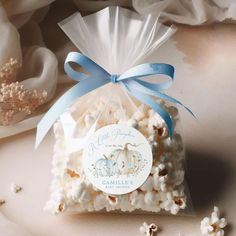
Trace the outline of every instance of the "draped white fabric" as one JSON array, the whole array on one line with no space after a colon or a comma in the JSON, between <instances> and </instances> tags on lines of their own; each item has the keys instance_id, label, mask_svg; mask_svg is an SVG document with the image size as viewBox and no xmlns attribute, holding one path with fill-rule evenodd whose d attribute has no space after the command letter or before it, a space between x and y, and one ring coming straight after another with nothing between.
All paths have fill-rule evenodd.
<instances>
[{"instance_id":1,"label":"draped white fabric","mask_svg":"<svg viewBox=\"0 0 236 236\"><path fill-rule=\"evenodd\" d=\"M53 1L23 0L5 0L2 5L0 3L0 33L1 37L0 50L0 65L3 65L8 62L10 58L16 59L23 65L15 80L20 82L26 89L33 90L46 91L48 95L45 102L49 101L53 96L55 92L58 77L57 58L50 50L45 47L38 23L42 19L42 15L45 15L45 9L41 9L40 16L29 18L27 17L33 14L36 9L45 6ZM17 125L4 126L0 126L0 138L9 136L29 129L35 127L40 117L41 116L35 118L33 124L28 124L25 120L21 123L20 121ZM17 117L13 122L17 122L26 118L26 114L18 114ZM28 120L32 122L32 117ZM17 25L13 24L17 21ZM20 30L16 28L20 26ZM29 41L29 33L31 37ZM1 102L0 104L0 110L1 108Z\"/></svg>"},{"instance_id":2,"label":"draped white fabric","mask_svg":"<svg viewBox=\"0 0 236 236\"><path fill-rule=\"evenodd\" d=\"M154 15L160 16L160 21L167 21L185 24L190 25L198 25L206 23L221 22L227 20L236 20L236 0L173 0L133 0L133 6L138 13L142 14L146 14L150 13Z\"/></svg>"}]
</instances>

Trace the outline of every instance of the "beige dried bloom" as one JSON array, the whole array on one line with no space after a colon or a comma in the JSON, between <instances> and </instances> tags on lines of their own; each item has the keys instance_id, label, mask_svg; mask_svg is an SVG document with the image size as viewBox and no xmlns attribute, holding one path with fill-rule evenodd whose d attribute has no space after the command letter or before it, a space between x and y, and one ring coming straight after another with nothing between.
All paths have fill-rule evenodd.
<instances>
[{"instance_id":1,"label":"beige dried bloom","mask_svg":"<svg viewBox=\"0 0 236 236\"><path fill-rule=\"evenodd\" d=\"M0 124L4 125L8 125L13 121L15 116L19 113L24 113L27 115L31 114L41 105L46 101L47 93L44 89L44 91L30 90L26 89L23 85L19 84L19 82L13 82L15 83L6 84L4 83L0 85Z\"/></svg>"},{"instance_id":2,"label":"beige dried bloom","mask_svg":"<svg viewBox=\"0 0 236 236\"><path fill-rule=\"evenodd\" d=\"M21 62L20 64L17 59L10 58L10 60L5 64L0 67L0 83L10 84L11 83L14 81L15 81L15 79L17 72L21 66Z\"/></svg>"}]
</instances>

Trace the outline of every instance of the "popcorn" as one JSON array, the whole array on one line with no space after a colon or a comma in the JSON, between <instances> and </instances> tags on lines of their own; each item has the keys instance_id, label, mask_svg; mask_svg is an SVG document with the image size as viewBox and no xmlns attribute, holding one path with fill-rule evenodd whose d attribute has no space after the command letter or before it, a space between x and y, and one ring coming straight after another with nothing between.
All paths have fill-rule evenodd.
<instances>
[{"instance_id":1,"label":"popcorn","mask_svg":"<svg viewBox=\"0 0 236 236\"><path fill-rule=\"evenodd\" d=\"M160 164L155 168L155 172L153 176L153 182L154 186L153 186L155 190L160 190L165 192L167 188L168 174L168 170L165 164L162 163Z\"/></svg>"},{"instance_id":2,"label":"popcorn","mask_svg":"<svg viewBox=\"0 0 236 236\"><path fill-rule=\"evenodd\" d=\"M138 110L139 111L137 111L133 114L132 118L138 121L139 121L146 115L144 113Z\"/></svg>"},{"instance_id":3,"label":"popcorn","mask_svg":"<svg viewBox=\"0 0 236 236\"><path fill-rule=\"evenodd\" d=\"M76 111L74 111L74 120L78 120L74 134L75 136L83 137L82 131L85 130L85 134L92 124L97 120L97 129L101 128L109 122L108 124L122 124L136 128L140 132L146 137L152 149L153 157L152 169L144 184L137 189L129 193L120 195L115 195L104 193L99 189L91 184L87 178L83 170L82 157L82 151L75 152L67 154L64 138L64 133L60 121L55 124L54 129L56 136L56 140L53 161L53 167L52 171L54 178L51 185L51 196L46 208L56 214L73 209L80 211L101 211L99 210L112 211L116 210L125 211L133 211L137 209L150 212L158 212L162 210L175 214L186 207L185 196L183 189L184 173L182 162L183 156L183 148L181 136L175 132L172 143L168 137L168 132L163 120L152 110L143 105L139 106L137 111L130 114L120 104L112 102L110 106L105 101L98 101L83 114L83 118L79 119L76 115ZM99 167L104 167L109 164L105 159ZM178 115L174 108L169 108L174 116Z\"/></svg>"},{"instance_id":4,"label":"popcorn","mask_svg":"<svg viewBox=\"0 0 236 236\"><path fill-rule=\"evenodd\" d=\"M144 194L140 193L136 190L134 191L130 194L130 199L131 205L138 209L142 209L144 206Z\"/></svg>"},{"instance_id":5,"label":"popcorn","mask_svg":"<svg viewBox=\"0 0 236 236\"><path fill-rule=\"evenodd\" d=\"M153 236L155 232L156 232L160 229L159 228L156 224L152 223L149 225L145 222L144 222L142 226L140 228L140 233L145 234L147 236Z\"/></svg>"},{"instance_id":6,"label":"popcorn","mask_svg":"<svg viewBox=\"0 0 236 236\"><path fill-rule=\"evenodd\" d=\"M107 195L106 198L110 204L111 205L117 205L118 201L118 197L109 195Z\"/></svg>"},{"instance_id":7,"label":"popcorn","mask_svg":"<svg viewBox=\"0 0 236 236\"><path fill-rule=\"evenodd\" d=\"M152 191L154 187L153 178L152 176L149 176L142 186L141 185L140 189L145 192L148 191Z\"/></svg>"},{"instance_id":8,"label":"popcorn","mask_svg":"<svg viewBox=\"0 0 236 236\"><path fill-rule=\"evenodd\" d=\"M127 125L137 129L138 128L138 124L137 120L133 119L129 119L127 122Z\"/></svg>"},{"instance_id":9,"label":"popcorn","mask_svg":"<svg viewBox=\"0 0 236 236\"><path fill-rule=\"evenodd\" d=\"M201 232L203 235L216 236L223 236L224 234L224 228L226 227L227 223L226 219L224 218L220 218L219 208L215 206L213 212L212 212L210 217L205 217L201 222L201 227L200 225Z\"/></svg>"},{"instance_id":10,"label":"popcorn","mask_svg":"<svg viewBox=\"0 0 236 236\"><path fill-rule=\"evenodd\" d=\"M82 181L76 181L72 186L71 190L68 193L68 198L70 198L74 201L77 202L82 203L90 201L91 198L90 189L88 185Z\"/></svg>"},{"instance_id":11,"label":"popcorn","mask_svg":"<svg viewBox=\"0 0 236 236\"><path fill-rule=\"evenodd\" d=\"M179 211L180 209L184 209L186 206L186 202L185 196L181 195L183 194L179 192L181 191L174 190L176 191L164 193L163 191L161 194L161 205L160 203L161 208L165 210L165 211L169 211L171 214L176 215Z\"/></svg>"},{"instance_id":12,"label":"popcorn","mask_svg":"<svg viewBox=\"0 0 236 236\"><path fill-rule=\"evenodd\" d=\"M151 191L150 192L146 192L144 196L144 201L147 207L150 209L157 205L158 204L157 199L157 194L155 192Z\"/></svg>"},{"instance_id":13,"label":"popcorn","mask_svg":"<svg viewBox=\"0 0 236 236\"><path fill-rule=\"evenodd\" d=\"M56 215L63 212L67 209L67 205L65 195L64 197L64 192L63 188L59 187L61 188L59 188L51 194L51 197L49 201L47 202L45 207L44 210L49 210L53 213L52 214Z\"/></svg>"},{"instance_id":14,"label":"popcorn","mask_svg":"<svg viewBox=\"0 0 236 236\"><path fill-rule=\"evenodd\" d=\"M4 199L0 199L0 206L4 205L6 202Z\"/></svg>"},{"instance_id":15,"label":"popcorn","mask_svg":"<svg viewBox=\"0 0 236 236\"><path fill-rule=\"evenodd\" d=\"M17 193L21 191L22 191L22 187L14 183L12 183L10 189L11 187L11 191L14 193Z\"/></svg>"},{"instance_id":16,"label":"popcorn","mask_svg":"<svg viewBox=\"0 0 236 236\"><path fill-rule=\"evenodd\" d=\"M105 208L107 204L107 200L105 195L102 193L98 194L95 198L93 203L94 205L94 209L97 211L99 211Z\"/></svg>"}]
</instances>

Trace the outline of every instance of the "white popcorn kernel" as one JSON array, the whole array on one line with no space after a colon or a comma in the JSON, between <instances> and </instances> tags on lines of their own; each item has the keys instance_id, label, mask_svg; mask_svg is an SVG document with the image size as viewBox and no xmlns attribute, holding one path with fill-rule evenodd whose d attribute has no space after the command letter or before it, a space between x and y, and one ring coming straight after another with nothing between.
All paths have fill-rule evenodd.
<instances>
[{"instance_id":1,"label":"white popcorn kernel","mask_svg":"<svg viewBox=\"0 0 236 236\"><path fill-rule=\"evenodd\" d=\"M107 203L107 200L105 195L101 193L102 194L98 194L95 198L93 203L94 205L94 209L97 211L101 210L105 208Z\"/></svg>"},{"instance_id":2,"label":"white popcorn kernel","mask_svg":"<svg viewBox=\"0 0 236 236\"><path fill-rule=\"evenodd\" d=\"M158 165L155 169L155 173L153 175L153 185L154 189L160 191L158 190L165 191L166 191L167 187L168 175L168 170L165 164L162 163Z\"/></svg>"},{"instance_id":3,"label":"white popcorn kernel","mask_svg":"<svg viewBox=\"0 0 236 236\"><path fill-rule=\"evenodd\" d=\"M174 191L172 192L167 192L165 195L163 191L161 195L161 205L160 203L161 208L167 211L170 211L171 214L176 215L179 211L180 209L184 209L186 206L186 200L184 196L178 191Z\"/></svg>"},{"instance_id":4,"label":"white popcorn kernel","mask_svg":"<svg viewBox=\"0 0 236 236\"><path fill-rule=\"evenodd\" d=\"M44 206L44 210L48 210L52 212L53 215L56 215L65 211L67 207L66 203L64 202L59 202L51 200L47 202L45 208Z\"/></svg>"},{"instance_id":5,"label":"white popcorn kernel","mask_svg":"<svg viewBox=\"0 0 236 236\"><path fill-rule=\"evenodd\" d=\"M139 188L143 191L147 191L145 192L149 191L152 191L154 187L153 178L152 176L149 176L142 186Z\"/></svg>"},{"instance_id":6,"label":"white popcorn kernel","mask_svg":"<svg viewBox=\"0 0 236 236\"><path fill-rule=\"evenodd\" d=\"M127 194L123 195L119 195L118 198L118 205L117 205L121 211L126 212L124 211L128 211L130 212L134 210L135 209L133 205L131 204L129 195Z\"/></svg>"},{"instance_id":7,"label":"white popcorn kernel","mask_svg":"<svg viewBox=\"0 0 236 236\"><path fill-rule=\"evenodd\" d=\"M149 115L148 122L149 126L155 126L159 128L161 128L165 126L165 122L164 121L160 116L161 115L159 115L155 112L151 115Z\"/></svg>"},{"instance_id":8,"label":"white popcorn kernel","mask_svg":"<svg viewBox=\"0 0 236 236\"><path fill-rule=\"evenodd\" d=\"M17 193L21 191L22 191L22 187L14 183L12 183L10 189L11 187L11 191L14 193Z\"/></svg>"},{"instance_id":9,"label":"white popcorn kernel","mask_svg":"<svg viewBox=\"0 0 236 236\"><path fill-rule=\"evenodd\" d=\"M132 128L138 129L138 124L137 120L133 119L129 119L126 124L129 126L134 127Z\"/></svg>"},{"instance_id":10,"label":"white popcorn kernel","mask_svg":"<svg viewBox=\"0 0 236 236\"><path fill-rule=\"evenodd\" d=\"M153 236L155 232L156 232L160 229L159 228L156 224L152 223L148 225L145 221L140 228L140 230L139 228L141 234L145 234L147 236Z\"/></svg>"},{"instance_id":11,"label":"white popcorn kernel","mask_svg":"<svg viewBox=\"0 0 236 236\"><path fill-rule=\"evenodd\" d=\"M87 184L81 181L77 181L79 182L74 182L71 189L68 193L68 198L70 198L74 201L77 202L82 203L90 201L91 197L89 186L85 185Z\"/></svg>"},{"instance_id":12,"label":"white popcorn kernel","mask_svg":"<svg viewBox=\"0 0 236 236\"><path fill-rule=\"evenodd\" d=\"M151 207L155 205L156 203L157 205L157 200L156 202L157 196L156 198L157 193L153 191L149 192L146 192L144 196L144 201L147 206Z\"/></svg>"},{"instance_id":13,"label":"white popcorn kernel","mask_svg":"<svg viewBox=\"0 0 236 236\"><path fill-rule=\"evenodd\" d=\"M118 197L109 195L107 195L106 198L110 204L111 205L117 205L118 201Z\"/></svg>"},{"instance_id":14,"label":"white popcorn kernel","mask_svg":"<svg viewBox=\"0 0 236 236\"><path fill-rule=\"evenodd\" d=\"M213 212L212 212L210 217L205 217L201 222L201 227L200 225L201 232L203 235L216 236L223 236L224 234L224 230L222 230L226 227L227 223L226 219L224 218L220 218L219 208L215 206Z\"/></svg>"},{"instance_id":15,"label":"white popcorn kernel","mask_svg":"<svg viewBox=\"0 0 236 236\"><path fill-rule=\"evenodd\" d=\"M139 121L145 117L145 113L143 111L139 110L137 110L132 116L132 118L138 121Z\"/></svg>"},{"instance_id":16,"label":"white popcorn kernel","mask_svg":"<svg viewBox=\"0 0 236 236\"><path fill-rule=\"evenodd\" d=\"M58 214L65 211L67 207L67 206L64 194L63 188L59 187L56 191L52 192L51 195L50 200L46 203L45 210L49 210L53 213L51 214Z\"/></svg>"},{"instance_id":17,"label":"white popcorn kernel","mask_svg":"<svg viewBox=\"0 0 236 236\"><path fill-rule=\"evenodd\" d=\"M51 194L51 199L52 199L56 202L63 202L65 199L63 191L63 189L61 188Z\"/></svg>"},{"instance_id":18,"label":"white popcorn kernel","mask_svg":"<svg viewBox=\"0 0 236 236\"><path fill-rule=\"evenodd\" d=\"M144 206L144 195L141 193L140 193L137 190L133 191L130 195L130 201L132 206L135 206L135 208L140 209L142 209Z\"/></svg>"}]
</instances>

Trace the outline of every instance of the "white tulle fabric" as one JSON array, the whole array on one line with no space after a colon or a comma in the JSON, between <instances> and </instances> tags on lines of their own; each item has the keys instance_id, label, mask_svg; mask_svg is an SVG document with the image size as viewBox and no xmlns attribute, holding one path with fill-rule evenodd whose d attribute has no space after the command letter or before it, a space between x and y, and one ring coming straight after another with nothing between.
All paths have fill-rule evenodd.
<instances>
[{"instance_id":1,"label":"white tulle fabric","mask_svg":"<svg viewBox=\"0 0 236 236\"><path fill-rule=\"evenodd\" d=\"M161 21L167 21L185 24L190 25L199 25L204 23L221 22L227 20L236 20L236 0L174 0L176 1L170 0L133 0L133 7L141 14L148 14L150 13L154 15L159 16Z\"/></svg>"},{"instance_id":2,"label":"white tulle fabric","mask_svg":"<svg viewBox=\"0 0 236 236\"><path fill-rule=\"evenodd\" d=\"M50 100L54 95L57 83L58 72L56 56L50 50L45 47L38 24L34 19L30 19L19 31L9 20L7 13L13 16L15 14L23 14L28 11L32 11L38 7L43 6L52 1L5 1L3 5L0 2L0 33L1 37L0 50L0 65L3 65L8 62L10 58L15 58L22 64L22 68L17 76L16 80L25 86L26 89L34 90L35 89L40 91L45 90L48 95L46 102ZM41 115L37 115L27 118L25 114L20 114L17 120L23 120L14 125L8 126L0 126L0 138L7 137L32 128L36 127L37 123L41 117ZM26 37L30 34L32 39L28 42ZM13 4L16 3L16 9L13 10ZM34 5L37 2L39 4ZM7 12L5 10L7 6Z\"/></svg>"},{"instance_id":3,"label":"white tulle fabric","mask_svg":"<svg viewBox=\"0 0 236 236\"><path fill-rule=\"evenodd\" d=\"M118 7L108 7L89 16L82 17L80 13L76 13L59 24L62 29L81 52L96 62L111 74L122 74L133 66L143 63L147 63L146 58L152 54L175 33L175 28L165 26L159 23L157 18L150 15L143 17L132 11ZM70 109L74 120L78 121L83 120L84 115L94 106L94 101L99 101L103 111L97 118L103 120L103 124L112 124L112 120L107 120L105 111L109 110L116 104L118 110L124 114L133 113L137 110L140 103L127 93L122 87L111 83L95 90L84 96L78 99ZM73 122L69 122L65 119L61 119L62 125L68 127L68 123L73 126ZM72 143L73 137L68 136L64 130L66 139L68 144ZM69 152L72 150L70 145L68 148ZM76 133L75 129L72 133Z\"/></svg>"},{"instance_id":4,"label":"white tulle fabric","mask_svg":"<svg viewBox=\"0 0 236 236\"><path fill-rule=\"evenodd\" d=\"M174 27L167 27L159 23L158 22L158 18L147 15L145 17L141 17L135 12L119 7L108 7L94 14L82 17L80 13L76 13L59 24L62 29L81 52L92 59L112 74L121 74L136 64L145 62L145 58L151 54L165 42L166 42L175 31Z\"/></svg>"}]
</instances>

